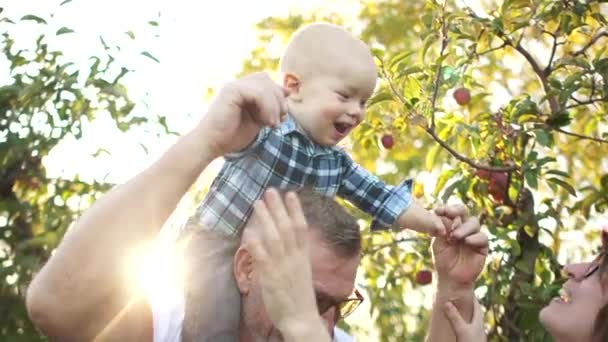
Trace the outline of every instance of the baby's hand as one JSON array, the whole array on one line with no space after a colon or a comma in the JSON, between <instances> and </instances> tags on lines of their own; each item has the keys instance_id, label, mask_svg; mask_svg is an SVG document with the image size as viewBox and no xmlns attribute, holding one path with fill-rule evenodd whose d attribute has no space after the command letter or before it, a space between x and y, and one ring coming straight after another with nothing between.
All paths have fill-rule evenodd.
<instances>
[{"instance_id":1,"label":"baby's hand","mask_svg":"<svg viewBox=\"0 0 608 342\"><path fill-rule=\"evenodd\" d=\"M408 209L400 215L398 222L399 226L433 236L445 236L448 230L441 218L433 212L426 209L417 202L413 201Z\"/></svg>"}]
</instances>

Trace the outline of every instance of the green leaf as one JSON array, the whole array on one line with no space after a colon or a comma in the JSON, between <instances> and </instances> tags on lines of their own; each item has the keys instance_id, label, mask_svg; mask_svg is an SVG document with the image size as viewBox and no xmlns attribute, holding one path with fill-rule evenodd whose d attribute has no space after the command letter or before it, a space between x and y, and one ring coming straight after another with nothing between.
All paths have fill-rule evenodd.
<instances>
[{"instance_id":1,"label":"green leaf","mask_svg":"<svg viewBox=\"0 0 608 342\"><path fill-rule=\"evenodd\" d=\"M434 191L434 196L437 196L441 190L445 185L454 175L458 174L460 170L458 169L450 169L443 172L442 173L439 178L436 184Z\"/></svg>"},{"instance_id":2,"label":"green leaf","mask_svg":"<svg viewBox=\"0 0 608 342\"><path fill-rule=\"evenodd\" d=\"M548 170L548 171L544 173L547 175L553 175L560 176L566 178L570 178L570 175L566 172L559 170Z\"/></svg>"},{"instance_id":3,"label":"green leaf","mask_svg":"<svg viewBox=\"0 0 608 342\"><path fill-rule=\"evenodd\" d=\"M536 170L534 169L531 170L529 169L524 172L524 176L527 184L531 187L535 189L539 188L538 187L538 181L537 183L538 174Z\"/></svg>"},{"instance_id":4,"label":"green leaf","mask_svg":"<svg viewBox=\"0 0 608 342\"><path fill-rule=\"evenodd\" d=\"M571 120L569 113L565 112L561 112L550 116L546 121L547 124L553 127L561 127L570 124Z\"/></svg>"},{"instance_id":5,"label":"green leaf","mask_svg":"<svg viewBox=\"0 0 608 342\"><path fill-rule=\"evenodd\" d=\"M526 234L531 237L535 237L534 236L536 233L536 229L533 227L529 225L524 225L524 227L523 227Z\"/></svg>"},{"instance_id":6,"label":"green leaf","mask_svg":"<svg viewBox=\"0 0 608 342\"><path fill-rule=\"evenodd\" d=\"M155 57L153 55L146 51L142 52L141 55L143 55L153 60L158 63L160 63L160 61Z\"/></svg>"},{"instance_id":7,"label":"green leaf","mask_svg":"<svg viewBox=\"0 0 608 342\"><path fill-rule=\"evenodd\" d=\"M58 30L57 29L56 35L68 34L71 33L75 32L75 31L67 27L63 27Z\"/></svg>"},{"instance_id":8,"label":"green leaf","mask_svg":"<svg viewBox=\"0 0 608 342\"><path fill-rule=\"evenodd\" d=\"M124 33L126 34L133 40L135 39L135 35L133 31L130 30Z\"/></svg>"},{"instance_id":9,"label":"green leaf","mask_svg":"<svg viewBox=\"0 0 608 342\"><path fill-rule=\"evenodd\" d=\"M23 21L34 21L38 23L39 24L47 24L46 20L38 16L29 14L31 15L26 15L21 18L20 20Z\"/></svg>"},{"instance_id":10,"label":"green leaf","mask_svg":"<svg viewBox=\"0 0 608 342\"><path fill-rule=\"evenodd\" d=\"M73 0L65 0L59 4L61 5L59 6L62 6L66 4L71 2Z\"/></svg>"},{"instance_id":11,"label":"green leaf","mask_svg":"<svg viewBox=\"0 0 608 342\"><path fill-rule=\"evenodd\" d=\"M543 146L547 147L551 147L553 145L552 140L552 136L548 134L545 130L541 129L535 129L534 132L536 137L536 141Z\"/></svg>"},{"instance_id":12,"label":"green leaf","mask_svg":"<svg viewBox=\"0 0 608 342\"><path fill-rule=\"evenodd\" d=\"M548 178L547 181L555 184L560 186L566 190L566 191L572 195L572 196L577 197L576 190L568 183L560 179L556 178Z\"/></svg>"},{"instance_id":13,"label":"green leaf","mask_svg":"<svg viewBox=\"0 0 608 342\"><path fill-rule=\"evenodd\" d=\"M150 21L147 23L151 26L155 26L155 27L159 26L158 22L156 21Z\"/></svg>"},{"instance_id":14,"label":"green leaf","mask_svg":"<svg viewBox=\"0 0 608 342\"><path fill-rule=\"evenodd\" d=\"M391 59L389 62L388 66L389 70L394 68L397 65L410 56L415 52L413 51L407 51L406 49L406 51L399 53L392 58Z\"/></svg>"},{"instance_id":15,"label":"green leaf","mask_svg":"<svg viewBox=\"0 0 608 342\"><path fill-rule=\"evenodd\" d=\"M430 150L427 154L425 160L425 168L430 171L433 167L435 163L437 156L441 149L441 145L435 144Z\"/></svg>"},{"instance_id":16,"label":"green leaf","mask_svg":"<svg viewBox=\"0 0 608 342\"><path fill-rule=\"evenodd\" d=\"M373 96L368 100L367 105L368 108L373 106L379 103L387 101L393 101L395 96L391 93L387 91L380 91Z\"/></svg>"},{"instance_id":17,"label":"green leaf","mask_svg":"<svg viewBox=\"0 0 608 342\"><path fill-rule=\"evenodd\" d=\"M462 181L463 180L460 180L453 183L446 188L442 196L442 201L446 203L447 203L452 194L460 185Z\"/></svg>"}]
</instances>

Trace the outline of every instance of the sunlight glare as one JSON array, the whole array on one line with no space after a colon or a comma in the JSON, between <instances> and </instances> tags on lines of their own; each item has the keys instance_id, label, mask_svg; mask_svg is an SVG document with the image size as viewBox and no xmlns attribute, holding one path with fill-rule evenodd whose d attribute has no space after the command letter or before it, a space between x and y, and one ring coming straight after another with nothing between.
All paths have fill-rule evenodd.
<instances>
[{"instance_id":1,"label":"sunlight glare","mask_svg":"<svg viewBox=\"0 0 608 342\"><path fill-rule=\"evenodd\" d=\"M182 288L184 272L184 264L181 251L178 244L168 243L165 241L157 241L140 246L133 251L128 259L126 271L127 271L128 280L133 287L134 291L145 295L149 297L163 297L163 293Z\"/></svg>"}]
</instances>

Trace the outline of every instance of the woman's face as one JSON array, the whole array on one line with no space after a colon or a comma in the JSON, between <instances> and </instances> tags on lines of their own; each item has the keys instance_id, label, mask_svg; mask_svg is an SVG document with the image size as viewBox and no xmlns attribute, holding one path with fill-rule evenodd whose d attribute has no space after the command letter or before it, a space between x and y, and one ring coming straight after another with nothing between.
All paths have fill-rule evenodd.
<instances>
[{"instance_id":1,"label":"woman's face","mask_svg":"<svg viewBox=\"0 0 608 342\"><path fill-rule=\"evenodd\" d=\"M603 291L602 282L605 286L608 273L601 278L599 268L604 261L604 255L591 262L566 265L564 269L569 278L560 291L560 296L552 300L540 313L540 321L552 337L557 341L591 341L595 319L600 309L608 303L608 291Z\"/></svg>"}]
</instances>

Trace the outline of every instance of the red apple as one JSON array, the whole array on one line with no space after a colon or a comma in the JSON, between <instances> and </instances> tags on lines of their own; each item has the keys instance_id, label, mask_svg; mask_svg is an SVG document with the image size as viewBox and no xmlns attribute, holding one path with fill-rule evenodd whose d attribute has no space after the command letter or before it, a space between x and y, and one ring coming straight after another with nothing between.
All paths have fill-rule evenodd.
<instances>
[{"instance_id":1,"label":"red apple","mask_svg":"<svg viewBox=\"0 0 608 342\"><path fill-rule=\"evenodd\" d=\"M392 135L388 134L387 134L383 136L382 135L381 142L384 148L389 149L391 149L394 145L394 139Z\"/></svg>"},{"instance_id":2,"label":"red apple","mask_svg":"<svg viewBox=\"0 0 608 342\"><path fill-rule=\"evenodd\" d=\"M483 179L487 180L490 178L491 174L491 172L483 169L477 169L475 176L481 179Z\"/></svg>"},{"instance_id":3,"label":"red apple","mask_svg":"<svg viewBox=\"0 0 608 342\"><path fill-rule=\"evenodd\" d=\"M427 285L431 283L432 281L432 272L428 270L422 270L417 272L415 278L415 282L420 285Z\"/></svg>"},{"instance_id":4,"label":"red apple","mask_svg":"<svg viewBox=\"0 0 608 342\"><path fill-rule=\"evenodd\" d=\"M457 89L453 92L453 97L458 104L462 106L466 105L470 102L471 96L470 91L466 88L462 87Z\"/></svg>"},{"instance_id":5,"label":"red apple","mask_svg":"<svg viewBox=\"0 0 608 342\"><path fill-rule=\"evenodd\" d=\"M495 172L491 174L489 181L488 191L493 200L498 203L502 203L504 201L508 185L508 177L506 173L500 172Z\"/></svg>"}]
</instances>

